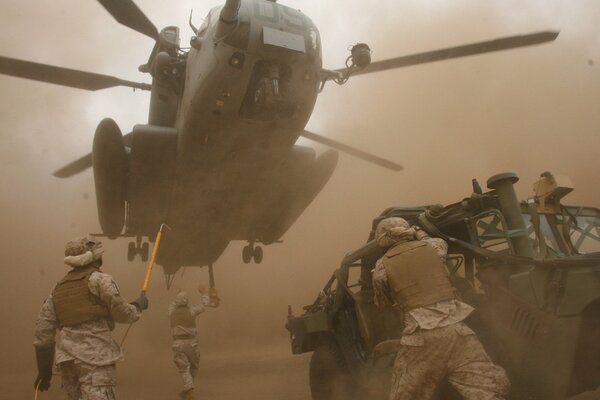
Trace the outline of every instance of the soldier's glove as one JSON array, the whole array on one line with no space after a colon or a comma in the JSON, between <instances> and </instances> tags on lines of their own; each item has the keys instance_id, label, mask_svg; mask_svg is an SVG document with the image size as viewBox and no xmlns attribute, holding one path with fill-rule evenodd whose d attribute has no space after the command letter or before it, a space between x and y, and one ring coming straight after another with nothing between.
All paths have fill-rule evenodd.
<instances>
[{"instance_id":1,"label":"soldier's glove","mask_svg":"<svg viewBox=\"0 0 600 400\"><path fill-rule=\"evenodd\" d=\"M40 391L45 391L49 389L52 376L52 369L54 358L54 346L49 347L35 347L37 364L38 371L38 375L36 379L34 384L34 388L36 388Z\"/></svg>"},{"instance_id":2,"label":"soldier's glove","mask_svg":"<svg viewBox=\"0 0 600 400\"><path fill-rule=\"evenodd\" d=\"M131 304L137 307L139 311L142 311L148 309L149 302L148 301L147 297L143 294L129 304Z\"/></svg>"}]
</instances>

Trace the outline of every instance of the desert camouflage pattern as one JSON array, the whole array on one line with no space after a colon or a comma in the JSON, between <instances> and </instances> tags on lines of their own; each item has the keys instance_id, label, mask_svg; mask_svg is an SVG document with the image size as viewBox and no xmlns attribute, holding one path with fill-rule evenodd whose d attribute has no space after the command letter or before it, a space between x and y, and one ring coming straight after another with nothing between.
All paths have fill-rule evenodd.
<instances>
[{"instance_id":1,"label":"desert camouflage pattern","mask_svg":"<svg viewBox=\"0 0 600 400\"><path fill-rule=\"evenodd\" d=\"M405 316L403 334L405 335L410 334L419 329L423 329L428 330L446 326L463 321L474 309L469 305L458 300L454 299L438 302L427 306L414 309L409 311Z\"/></svg>"},{"instance_id":2,"label":"desert camouflage pattern","mask_svg":"<svg viewBox=\"0 0 600 400\"><path fill-rule=\"evenodd\" d=\"M460 321L459 323L428 330L423 329L402 337L393 368L392 385L389 400L430 400L438 389L441 382L446 379L465 400L504 400L510 391L510 384L504 370L491 361L473 331Z\"/></svg>"},{"instance_id":3,"label":"desert camouflage pattern","mask_svg":"<svg viewBox=\"0 0 600 400\"><path fill-rule=\"evenodd\" d=\"M415 239L415 230L408 223L405 219L398 217L390 217L379 222L376 228L375 239L380 247L388 247L400 241L407 241Z\"/></svg>"},{"instance_id":4,"label":"desert camouflage pattern","mask_svg":"<svg viewBox=\"0 0 600 400\"><path fill-rule=\"evenodd\" d=\"M372 273L372 278L374 294L374 304L380 307L384 307L393 306L395 302L393 298L391 289L389 286L388 278L383 265L382 258L376 262L375 268ZM440 238L431 238L425 231L412 228L414 235L412 240L417 239L425 242L435 250L438 255L442 260L446 259L448 248L446 241ZM394 220L401 220L407 222L401 218L388 218L379 222L377 229L380 230L380 226L383 226L382 230L388 229L402 223ZM397 243L397 242L405 239L397 239L389 245ZM386 243L392 240L388 235ZM414 310L418 314L418 309ZM390 222L386 221L393 220Z\"/></svg>"},{"instance_id":5,"label":"desert camouflage pattern","mask_svg":"<svg viewBox=\"0 0 600 400\"><path fill-rule=\"evenodd\" d=\"M193 318L204 312L209 303L209 299L208 295L202 295L200 303L190 307L190 312ZM197 334L197 329L187 328L179 325L171 328L171 333L173 337L186 335L190 335L195 337ZM168 311L168 315L170 318L176 308L187 305L187 296L184 301L182 296L178 296L174 301L170 303ZM174 339L174 345L177 341L177 339Z\"/></svg>"},{"instance_id":6,"label":"desert camouflage pattern","mask_svg":"<svg viewBox=\"0 0 600 400\"><path fill-rule=\"evenodd\" d=\"M88 286L91 293L95 295L108 307L111 319L101 319L83 323L77 326L60 328L51 295L46 299L37 317L34 342L35 347L56 347L55 362L61 371L63 378L63 386L69 395L69 399L83 399L90 400L115 398L115 363L124 357L119 346L113 339L111 333L113 322L124 323L132 323L138 320L141 313L136 307L125 302L120 295L118 287L110 275L99 272L95 272L90 275Z\"/></svg>"},{"instance_id":7,"label":"desert camouflage pattern","mask_svg":"<svg viewBox=\"0 0 600 400\"><path fill-rule=\"evenodd\" d=\"M97 366L111 365L123 358L122 353L118 345L111 337L111 330L112 322L107 319L101 319L84 323L76 326L60 328L55 311L52 296L48 296L40 311L36 323L34 345L38 347L48 347L55 344L55 334L58 329L58 339L56 343L56 356L55 360L57 364L65 361L78 360L86 364ZM100 272L95 272L90 275L88 285L90 292L98 297L108 308L112 321L120 323L132 323L138 320L141 314L135 306L127 303L120 295L119 289L110 275Z\"/></svg>"},{"instance_id":8,"label":"desert camouflage pattern","mask_svg":"<svg viewBox=\"0 0 600 400\"><path fill-rule=\"evenodd\" d=\"M81 267L87 265L92 262L97 261L101 259L104 251L101 242L97 239L91 236L84 236L73 239L66 244L64 253L65 255L64 262L73 268Z\"/></svg>"},{"instance_id":9,"label":"desert camouflage pattern","mask_svg":"<svg viewBox=\"0 0 600 400\"><path fill-rule=\"evenodd\" d=\"M182 379L184 392L194 388L194 380L197 374L200 356L197 339L187 339L185 340L178 340L174 342L172 346L174 362Z\"/></svg>"},{"instance_id":10,"label":"desert camouflage pattern","mask_svg":"<svg viewBox=\"0 0 600 400\"><path fill-rule=\"evenodd\" d=\"M441 259L445 262L448 250L448 246L447 242L443 239L439 238L431 238L425 231L421 230L416 230L415 236L417 240L420 240L425 242L433 248Z\"/></svg>"},{"instance_id":11,"label":"desert camouflage pattern","mask_svg":"<svg viewBox=\"0 0 600 400\"><path fill-rule=\"evenodd\" d=\"M90 400L116 400L116 369L114 364L103 366L93 366L82 363L76 360L71 360L59 364L62 380L62 387L67 392L68 400L77 400L81 399Z\"/></svg>"},{"instance_id":12,"label":"desert camouflage pattern","mask_svg":"<svg viewBox=\"0 0 600 400\"><path fill-rule=\"evenodd\" d=\"M67 242L65 246L65 254L64 252L65 257L71 256L75 256L83 254L90 250L91 250L91 246L88 245L88 243L101 244L90 236L82 236L73 239Z\"/></svg>"},{"instance_id":13,"label":"desert camouflage pattern","mask_svg":"<svg viewBox=\"0 0 600 400\"><path fill-rule=\"evenodd\" d=\"M411 310L405 314L403 334L399 342L398 352L393 367L390 400L428 400L432 398L445 378L465 400L503 400L510 390L510 383L504 370L492 362L473 331L462 322L474 308L454 298ZM374 303L380 307L393 307L395 304L383 262L379 259L373 271ZM414 228L414 239L423 241L433 248L442 260L446 260L448 245L443 239L429 237L425 231ZM384 223L384 231L400 225L404 230L407 225L390 218L380 222L377 229ZM401 240L406 240L406 236L400 238L396 236L397 240L388 245L394 244ZM393 240L395 236L386 235L387 243Z\"/></svg>"},{"instance_id":14,"label":"desert camouflage pattern","mask_svg":"<svg viewBox=\"0 0 600 400\"><path fill-rule=\"evenodd\" d=\"M194 388L194 379L197 373L200 355L199 352L198 342L196 338L197 332L197 328L187 328L179 325L171 328L171 333L173 337L172 349L174 362L182 379L183 385L183 391L185 392ZM209 297L202 294L200 303L190 307L190 311L193 318L204 312L209 303ZM170 317L175 309L180 306L187 304L187 296L183 303L183 296L179 296L169 306L168 315ZM195 337L192 339L177 339L174 337L189 335Z\"/></svg>"}]
</instances>

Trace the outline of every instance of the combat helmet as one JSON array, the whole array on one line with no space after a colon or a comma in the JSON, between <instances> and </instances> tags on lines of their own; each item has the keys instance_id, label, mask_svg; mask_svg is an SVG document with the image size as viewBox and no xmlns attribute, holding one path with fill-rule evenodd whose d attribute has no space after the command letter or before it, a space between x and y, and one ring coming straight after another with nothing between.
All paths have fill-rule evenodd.
<instances>
[{"instance_id":1,"label":"combat helmet","mask_svg":"<svg viewBox=\"0 0 600 400\"><path fill-rule=\"evenodd\" d=\"M375 239L380 247L388 247L400 241L415 240L415 231L404 218L396 217L390 217L382 220L378 223L375 234Z\"/></svg>"},{"instance_id":2,"label":"combat helmet","mask_svg":"<svg viewBox=\"0 0 600 400\"><path fill-rule=\"evenodd\" d=\"M81 267L92 263L101 261L103 250L102 243L97 239L91 236L83 236L71 240L66 243L65 250L65 255L64 262L68 265L74 268Z\"/></svg>"}]
</instances>

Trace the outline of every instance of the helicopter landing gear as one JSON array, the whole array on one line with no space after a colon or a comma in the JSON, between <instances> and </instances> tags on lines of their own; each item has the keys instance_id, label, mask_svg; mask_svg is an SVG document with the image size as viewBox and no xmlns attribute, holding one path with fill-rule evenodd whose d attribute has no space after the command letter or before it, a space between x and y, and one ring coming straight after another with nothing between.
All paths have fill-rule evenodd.
<instances>
[{"instance_id":1,"label":"helicopter landing gear","mask_svg":"<svg viewBox=\"0 0 600 400\"><path fill-rule=\"evenodd\" d=\"M128 261L133 261L136 255L140 255L142 261L145 262L148 260L149 250L149 246L148 242L141 243L142 239L142 236L137 236L135 242L129 242L128 246L127 257Z\"/></svg>"},{"instance_id":2,"label":"helicopter landing gear","mask_svg":"<svg viewBox=\"0 0 600 400\"><path fill-rule=\"evenodd\" d=\"M257 264L261 263L263 259L263 251L262 247L258 246L255 247L253 241L250 241L248 245L243 248L242 253L242 259L244 263L248 264L252 259Z\"/></svg>"}]
</instances>

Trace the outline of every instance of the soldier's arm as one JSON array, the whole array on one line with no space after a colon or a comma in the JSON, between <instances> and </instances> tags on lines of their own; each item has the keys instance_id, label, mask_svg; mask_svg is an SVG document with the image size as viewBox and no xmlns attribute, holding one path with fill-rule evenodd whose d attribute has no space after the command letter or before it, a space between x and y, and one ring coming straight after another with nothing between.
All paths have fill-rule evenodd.
<instances>
[{"instance_id":1,"label":"soldier's arm","mask_svg":"<svg viewBox=\"0 0 600 400\"><path fill-rule=\"evenodd\" d=\"M393 306L393 301L391 295L388 278L385 269L380 258L377 262L372 274L372 278L374 295L374 302L376 306L381 307Z\"/></svg>"},{"instance_id":2,"label":"soldier's arm","mask_svg":"<svg viewBox=\"0 0 600 400\"><path fill-rule=\"evenodd\" d=\"M170 317L177 307L174 301L169 304L168 311L168 316Z\"/></svg>"},{"instance_id":3,"label":"soldier's arm","mask_svg":"<svg viewBox=\"0 0 600 400\"><path fill-rule=\"evenodd\" d=\"M210 300L208 295L204 294L202 294L200 303L199 303L195 305L190 308L193 317L194 317L200 314L205 311L206 308L209 304Z\"/></svg>"},{"instance_id":4,"label":"soldier's arm","mask_svg":"<svg viewBox=\"0 0 600 400\"><path fill-rule=\"evenodd\" d=\"M36 322L34 340L34 346L38 348L47 348L54 347L55 343L55 334L59 326L56 315L51 295L45 301L42 306L37 317Z\"/></svg>"},{"instance_id":5,"label":"soldier's arm","mask_svg":"<svg viewBox=\"0 0 600 400\"><path fill-rule=\"evenodd\" d=\"M34 386L36 390L45 391L49 389L52 377L52 367L54 362L55 344L55 334L59 326L51 295L49 296L43 304L36 320L36 326L34 340L34 344L38 374L34 382Z\"/></svg>"},{"instance_id":6,"label":"soldier's arm","mask_svg":"<svg viewBox=\"0 0 600 400\"><path fill-rule=\"evenodd\" d=\"M100 299L108 308L111 316L114 321L120 323L132 323L136 321L140 318L141 312L137 307L126 302L121 296L118 288L115 282L110 275L102 273L96 272L90 276L89 284L91 292L97 295Z\"/></svg>"}]
</instances>

